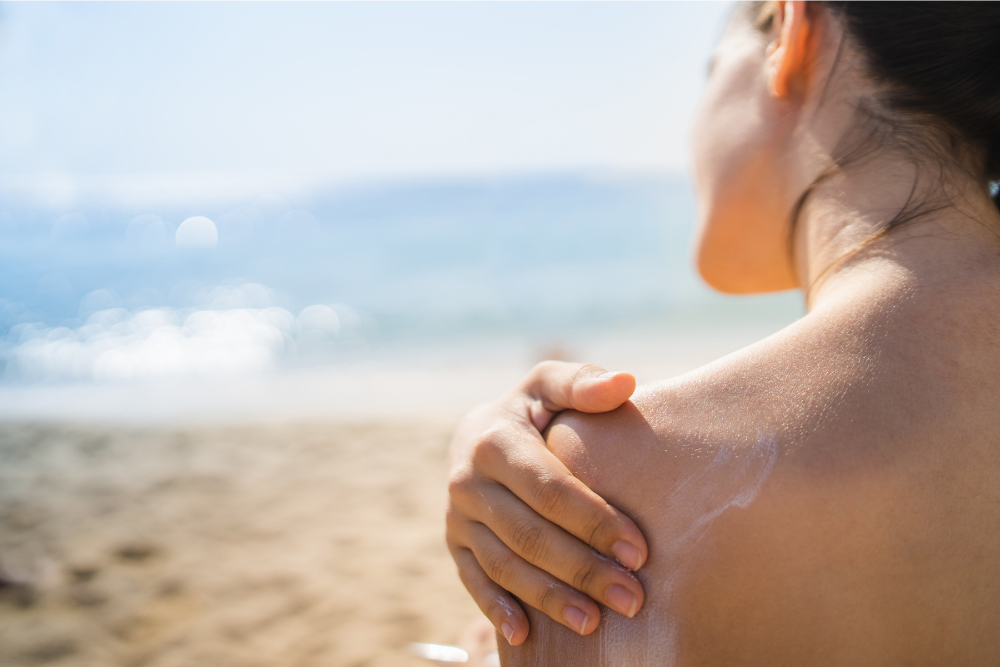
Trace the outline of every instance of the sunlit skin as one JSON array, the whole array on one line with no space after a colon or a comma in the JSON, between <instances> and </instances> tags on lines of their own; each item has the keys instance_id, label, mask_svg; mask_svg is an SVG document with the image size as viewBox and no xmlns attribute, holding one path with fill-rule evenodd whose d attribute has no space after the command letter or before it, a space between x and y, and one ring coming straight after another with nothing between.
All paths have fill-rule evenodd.
<instances>
[{"instance_id":1,"label":"sunlit skin","mask_svg":"<svg viewBox=\"0 0 1000 667\"><path fill-rule=\"evenodd\" d=\"M537 369L530 381L466 419L453 441L449 543L466 585L501 635L501 656L505 665L798 665L999 664L1000 649L1000 392L1000 214L973 169L920 162L885 147L816 186L790 235L791 213L803 191L824 171L838 142L851 134L858 102L877 93L849 44L833 64L843 34L820 6L779 2L770 32L761 34L742 16L735 17L716 50L694 137L695 169L700 210L696 246L698 269L707 282L725 292L747 293L799 287L806 293L809 314L776 335L689 374L640 388L630 401L610 412L631 394L626 373L601 378L598 370L558 365ZM622 540L638 546L642 590L622 583L637 596L638 612L630 620L598 606L611 582L624 582L622 568L578 551L573 535L609 556ZM737 464L714 465L724 453L746 462L762 441L774 441L777 455L750 503L724 505L745 477ZM902 205L924 169L917 196L935 198L946 188L950 205L863 247ZM547 451L539 455L528 445L532 424L545 430ZM582 609L588 624L577 628L567 621L566 607ZM583 493L587 487L625 514L620 516ZM704 525L682 541L687 525ZM482 501L494 487L508 491Z\"/></svg>"}]
</instances>

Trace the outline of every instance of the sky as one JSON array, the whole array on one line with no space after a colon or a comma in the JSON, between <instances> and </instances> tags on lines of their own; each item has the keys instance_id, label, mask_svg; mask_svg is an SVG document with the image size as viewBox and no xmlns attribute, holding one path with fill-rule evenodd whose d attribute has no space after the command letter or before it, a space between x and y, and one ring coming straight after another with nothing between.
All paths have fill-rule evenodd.
<instances>
[{"instance_id":1,"label":"sky","mask_svg":"<svg viewBox=\"0 0 1000 667\"><path fill-rule=\"evenodd\" d=\"M688 163L688 128L704 83L707 60L731 5L722 3L90 3L0 3L0 179L21 184L53 177L175 178L208 174L330 182L486 174L592 170L682 172Z\"/></svg>"}]
</instances>

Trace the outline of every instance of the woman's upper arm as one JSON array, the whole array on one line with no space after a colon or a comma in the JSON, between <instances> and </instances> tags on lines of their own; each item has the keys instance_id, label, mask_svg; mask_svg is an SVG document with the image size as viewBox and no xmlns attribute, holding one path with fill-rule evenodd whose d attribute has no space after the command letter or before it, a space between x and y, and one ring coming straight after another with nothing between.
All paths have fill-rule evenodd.
<instances>
[{"instance_id":1,"label":"woman's upper arm","mask_svg":"<svg viewBox=\"0 0 1000 667\"><path fill-rule=\"evenodd\" d=\"M615 410L601 414L587 414L571 411L559 414L546 433L546 445L569 469L579 479L614 506L632 516L640 509L647 488L656 485L658 476L665 473L670 459L661 455L666 437L657 434L645 415L631 400Z\"/></svg>"},{"instance_id":2,"label":"woman's upper arm","mask_svg":"<svg viewBox=\"0 0 1000 667\"><path fill-rule=\"evenodd\" d=\"M597 633L582 638L535 614L531 617L533 632L526 644L503 651L504 665L577 665L672 664L704 641L720 641L718 618L732 619L731 614L748 613L741 626L749 626L748 605L768 602L759 583L784 576L774 557L775 540L761 536L766 514L773 512L773 498L760 508L752 507L774 471L778 445L764 435L739 445L695 442L681 430L651 416L647 401L640 408L630 402L609 414L587 415L570 412L560 416L547 432L547 445L578 478L630 516L647 536L650 557L639 574L647 594L644 608L633 620L604 612ZM769 609L759 608L756 617L776 619ZM742 642L729 642L730 649Z\"/></svg>"},{"instance_id":3,"label":"woman's upper arm","mask_svg":"<svg viewBox=\"0 0 1000 667\"><path fill-rule=\"evenodd\" d=\"M634 515L641 502L643 490L653 478L640 482L636 476L643 471L642 459L651 451L655 451L658 440L649 423L633 403L629 402L614 411L602 414L586 414L569 411L559 415L545 434L547 446L579 479L599 493L609 502L631 516L642 527L641 518ZM635 631L642 632L649 624L641 618L654 618L646 611L648 599L635 619L629 619L602 608L601 622L594 634L582 637L547 618L533 609L526 609L533 629L526 642L517 647L501 646L501 655L504 666L571 665L575 666L636 664L631 657L649 656L656 649L655 642L623 640ZM650 580L645 563L637 575L644 583ZM617 647L610 654L609 647Z\"/></svg>"}]
</instances>

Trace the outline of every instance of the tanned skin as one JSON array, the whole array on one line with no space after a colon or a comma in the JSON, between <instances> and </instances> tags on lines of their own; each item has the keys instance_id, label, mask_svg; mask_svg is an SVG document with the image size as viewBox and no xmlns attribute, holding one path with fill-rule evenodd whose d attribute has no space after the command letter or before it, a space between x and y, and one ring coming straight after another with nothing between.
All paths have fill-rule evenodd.
<instances>
[{"instance_id":1,"label":"tanned skin","mask_svg":"<svg viewBox=\"0 0 1000 667\"><path fill-rule=\"evenodd\" d=\"M938 286L906 282L867 294L845 289L836 300L780 334L682 378L647 387L617 411L596 415L568 412L558 416L547 434L548 446L582 482L635 519L649 543L649 560L640 572L646 596L643 610L630 620L606 609L598 630L585 638L529 608L532 633L519 648L501 643L504 665L980 665L1000 663L1000 469L1000 319L981 305L1000 302L1000 274L993 268L974 279ZM677 543L676 536L733 496L734 487L753 482L735 465L710 467L721 450L749 459L761 436L774 438L778 452L769 475L748 507L729 506L692 542ZM692 479L702 488L686 488L683 506L676 503L678 483Z\"/></svg>"},{"instance_id":2,"label":"tanned skin","mask_svg":"<svg viewBox=\"0 0 1000 667\"><path fill-rule=\"evenodd\" d=\"M1000 665L1000 307L1000 212L989 194L980 154L923 120L897 114L894 121L935 151L886 140L872 144L862 108L880 104L884 91L823 3L773 2L768 22L738 11L716 49L693 137L699 208L696 254L701 277L721 291L743 293L801 288L809 314L778 334L687 375L640 387L629 402L629 375L558 364L540 367L518 388L465 420L453 440L448 539L464 583L498 632L502 659L507 666L832 665ZM923 214L889 231L887 223L914 202L925 204ZM834 162L847 146L864 159Z\"/></svg>"}]
</instances>

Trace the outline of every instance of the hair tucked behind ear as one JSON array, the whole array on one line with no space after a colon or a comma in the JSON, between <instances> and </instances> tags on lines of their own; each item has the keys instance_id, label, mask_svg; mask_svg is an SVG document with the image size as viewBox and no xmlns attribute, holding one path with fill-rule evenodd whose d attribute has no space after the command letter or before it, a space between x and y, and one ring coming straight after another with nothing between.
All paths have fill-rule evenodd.
<instances>
[{"instance_id":1,"label":"hair tucked behind ear","mask_svg":"<svg viewBox=\"0 0 1000 667\"><path fill-rule=\"evenodd\" d=\"M879 86L879 95L858 104L856 126L836 149L831 163L802 194L792 211L789 233L789 254L793 253L795 229L799 214L817 184L884 147L927 165L937 163L943 175L946 168L961 168L986 188L1000 209L1000 11L1000 2L866 2L829 0L810 4L816 9L823 7L842 27L846 40L863 56L868 74ZM942 201L917 201L917 182L902 209L880 229L827 268L806 290L807 296L829 271L898 227L947 205ZM776 13L775 2L749 2L749 19L760 32L771 31Z\"/></svg>"},{"instance_id":2,"label":"hair tucked behind ear","mask_svg":"<svg viewBox=\"0 0 1000 667\"><path fill-rule=\"evenodd\" d=\"M971 149L981 165L983 183L1000 180L1000 2L843 2L832 0L824 4L842 19L845 31L866 56L870 75L883 87L882 101L889 108L934 125L950 136L954 150ZM1000 194L993 197L1000 207Z\"/></svg>"},{"instance_id":3,"label":"hair tucked behind ear","mask_svg":"<svg viewBox=\"0 0 1000 667\"><path fill-rule=\"evenodd\" d=\"M913 124L933 127L950 138L950 158L972 156L977 172L974 176L993 189L994 199L1000 207L1000 194L995 185L1000 179L1000 2L867 2L829 0L822 4L840 21L847 37L865 57L869 74L882 88L878 105L897 114L895 118L886 118L870 107L861 110L869 121L880 121L891 135L901 129L899 119L903 117ZM750 5L751 21L762 31L770 30L774 17L774 3L753 1Z\"/></svg>"}]
</instances>

